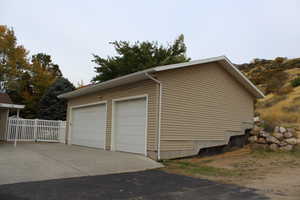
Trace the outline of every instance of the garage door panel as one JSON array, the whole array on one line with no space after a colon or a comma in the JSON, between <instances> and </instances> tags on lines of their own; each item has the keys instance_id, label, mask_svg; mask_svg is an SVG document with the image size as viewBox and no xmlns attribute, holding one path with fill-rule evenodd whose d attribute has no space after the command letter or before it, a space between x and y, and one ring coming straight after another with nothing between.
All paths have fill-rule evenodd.
<instances>
[{"instance_id":1,"label":"garage door panel","mask_svg":"<svg viewBox=\"0 0 300 200\"><path fill-rule=\"evenodd\" d=\"M122 124L119 124L117 125L121 127L117 129L117 132L121 134L118 135L121 136L125 133L122 133L125 131L121 131L125 129L127 132L126 131L127 136L129 134L133 134L140 135L140 132L145 132L145 124L141 125L136 125L133 123L131 124L122 126Z\"/></svg>"},{"instance_id":2,"label":"garage door panel","mask_svg":"<svg viewBox=\"0 0 300 200\"><path fill-rule=\"evenodd\" d=\"M95 105L86 107L76 108L72 110L72 136L71 134L72 144L78 145L99 148L104 148L105 144L105 140L106 114L106 106L104 103L99 105Z\"/></svg>"},{"instance_id":3,"label":"garage door panel","mask_svg":"<svg viewBox=\"0 0 300 200\"><path fill-rule=\"evenodd\" d=\"M146 126L145 125L146 118L137 118L139 119L132 118L134 119L128 118L126 116L124 117L119 117L122 118L127 118L126 120L120 121L116 124L118 124L118 126L131 127L137 127L141 128Z\"/></svg>"},{"instance_id":4,"label":"garage door panel","mask_svg":"<svg viewBox=\"0 0 300 200\"><path fill-rule=\"evenodd\" d=\"M145 154L145 148L146 142L145 143L146 132L145 134L147 124L146 119L147 119L146 98L142 98L138 99L116 102L115 104L114 121L114 141L116 150L136 153Z\"/></svg>"},{"instance_id":5,"label":"garage door panel","mask_svg":"<svg viewBox=\"0 0 300 200\"><path fill-rule=\"evenodd\" d=\"M145 147L142 145L138 145L134 147L134 149L131 147L129 146L132 144L120 144L119 143L118 148L122 150L121 151L125 152L129 152L134 153L142 154L146 153L144 151L142 152L132 151L135 149L142 149Z\"/></svg>"},{"instance_id":6,"label":"garage door panel","mask_svg":"<svg viewBox=\"0 0 300 200\"><path fill-rule=\"evenodd\" d=\"M78 138L73 140L72 139L72 143L77 145L89 147L102 148L104 147L100 146L98 145L100 144L104 141L100 140L88 140L84 138Z\"/></svg>"},{"instance_id":7,"label":"garage door panel","mask_svg":"<svg viewBox=\"0 0 300 200\"><path fill-rule=\"evenodd\" d=\"M139 135L141 134L133 133L128 133L130 134L123 135L119 135L115 137L120 144L122 141L126 141L128 140L134 142L135 140L140 141L146 137L144 136Z\"/></svg>"}]
</instances>

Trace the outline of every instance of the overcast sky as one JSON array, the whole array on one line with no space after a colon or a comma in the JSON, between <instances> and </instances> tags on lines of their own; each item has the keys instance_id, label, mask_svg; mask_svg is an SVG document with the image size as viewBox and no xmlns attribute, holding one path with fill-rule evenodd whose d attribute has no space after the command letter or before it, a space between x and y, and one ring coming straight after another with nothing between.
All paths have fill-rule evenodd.
<instances>
[{"instance_id":1,"label":"overcast sky","mask_svg":"<svg viewBox=\"0 0 300 200\"><path fill-rule=\"evenodd\" d=\"M254 58L273 58L278 56L293 57L300 57L300 0L211 0L207 1L191 0L125 0L110 0L104 1L80 0L52 0L44 1L0 0L0 23L12 27L15 31L18 39L18 43L24 45L32 54L43 52L51 55L55 63L59 64L64 75L75 84L82 80L87 84L95 74L92 61L92 53L101 56L115 55L114 50L109 42L117 40L135 41L140 40L158 41L164 44L172 41L182 32L185 36L185 41L188 49L187 54L193 59L198 59L222 55L226 55L235 63L248 62Z\"/></svg>"}]
</instances>

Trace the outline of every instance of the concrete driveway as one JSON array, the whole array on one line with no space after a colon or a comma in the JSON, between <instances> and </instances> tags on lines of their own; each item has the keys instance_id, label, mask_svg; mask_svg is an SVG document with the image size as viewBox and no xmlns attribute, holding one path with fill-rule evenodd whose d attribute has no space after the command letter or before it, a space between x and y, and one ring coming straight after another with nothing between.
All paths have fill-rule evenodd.
<instances>
[{"instance_id":1,"label":"concrete driveway","mask_svg":"<svg viewBox=\"0 0 300 200\"><path fill-rule=\"evenodd\" d=\"M148 169L152 169L162 167L161 164L143 156L134 154L108 151L77 146L68 146L63 144L51 143L23 143L14 148L13 144L0 144L0 185L5 184L45 180L87 176L139 171Z\"/></svg>"}]
</instances>

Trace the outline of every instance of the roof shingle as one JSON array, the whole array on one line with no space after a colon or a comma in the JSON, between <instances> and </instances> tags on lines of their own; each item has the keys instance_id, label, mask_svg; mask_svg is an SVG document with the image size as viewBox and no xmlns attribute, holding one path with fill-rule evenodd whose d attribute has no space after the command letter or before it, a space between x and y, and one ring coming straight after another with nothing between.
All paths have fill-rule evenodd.
<instances>
[{"instance_id":1,"label":"roof shingle","mask_svg":"<svg viewBox=\"0 0 300 200\"><path fill-rule=\"evenodd\" d=\"M9 96L5 93L0 93L0 103L7 104L13 104L13 103Z\"/></svg>"}]
</instances>

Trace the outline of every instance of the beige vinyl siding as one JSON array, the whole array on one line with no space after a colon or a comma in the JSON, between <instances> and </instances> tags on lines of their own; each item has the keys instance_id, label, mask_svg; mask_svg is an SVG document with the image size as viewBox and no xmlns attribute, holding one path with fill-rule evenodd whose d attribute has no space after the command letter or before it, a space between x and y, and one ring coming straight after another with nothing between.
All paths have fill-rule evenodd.
<instances>
[{"instance_id":1,"label":"beige vinyl siding","mask_svg":"<svg viewBox=\"0 0 300 200\"><path fill-rule=\"evenodd\" d=\"M161 150L164 151L170 151L187 150L192 150L194 148L193 141L191 140L162 140L160 146L161 144Z\"/></svg>"},{"instance_id":2,"label":"beige vinyl siding","mask_svg":"<svg viewBox=\"0 0 300 200\"><path fill-rule=\"evenodd\" d=\"M182 143L183 141L204 140L224 140L224 135L225 131L241 131L242 123L251 121L253 116L253 96L226 71L218 63L210 63L201 65L172 70L168 70L156 74L158 78L163 84L162 109L161 136L161 150L184 150L192 147L193 143L189 142Z\"/></svg>"},{"instance_id":3,"label":"beige vinyl siding","mask_svg":"<svg viewBox=\"0 0 300 200\"><path fill-rule=\"evenodd\" d=\"M147 127L148 125L147 140L147 150L152 151L156 150L157 120L157 93L158 91L157 84L150 80L148 80L109 89L91 94L92 95L87 95L68 100L68 118L69 120L70 107L80 105L93 103L101 101L107 101L107 115L106 138L106 149L110 149L111 139L112 112L112 99L116 99L126 97L142 95L147 94L148 96L148 122Z\"/></svg>"},{"instance_id":4,"label":"beige vinyl siding","mask_svg":"<svg viewBox=\"0 0 300 200\"><path fill-rule=\"evenodd\" d=\"M6 135L5 134L6 130L8 113L8 109L0 109L0 140L4 140Z\"/></svg>"}]
</instances>

